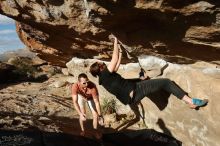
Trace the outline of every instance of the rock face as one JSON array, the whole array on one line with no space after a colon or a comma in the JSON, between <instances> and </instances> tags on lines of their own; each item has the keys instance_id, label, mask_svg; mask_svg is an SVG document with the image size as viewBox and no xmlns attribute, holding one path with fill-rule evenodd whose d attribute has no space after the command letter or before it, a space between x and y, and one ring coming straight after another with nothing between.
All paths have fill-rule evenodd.
<instances>
[{"instance_id":1,"label":"rock face","mask_svg":"<svg viewBox=\"0 0 220 146\"><path fill-rule=\"evenodd\" d=\"M37 52L40 57L56 65L65 66L65 63L73 57L109 59L112 50L111 43L108 38L111 33L118 37L123 44L125 50L123 58L124 62L130 62L135 60L136 56L143 54L152 54L162 56L174 62L185 63L193 62L197 60L212 61L220 60L220 12L219 1L214 0L204 1L198 0L194 1L186 0L185 1L179 0L150 0L146 1L140 0L96 0L92 1L82 0L31 0L4 0L0 2L0 14L5 15L17 20L17 31L24 44L29 47L32 52ZM129 58L133 56L133 59Z\"/></svg>"},{"instance_id":2,"label":"rock face","mask_svg":"<svg viewBox=\"0 0 220 146\"><path fill-rule=\"evenodd\" d=\"M173 136L183 142L183 146L194 146L198 145L209 146L218 146L220 142L219 139L220 133L219 128L220 126L219 117L218 117L220 109L218 105L220 93L220 70L218 66L203 62L199 62L189 65L183 65L173 64L151 56L140 56L139 61L144 69L150 73L152 78L168 78L176 82L182 89L188 93L190 97L205 98L209 100L208 106L198 109L200 110L191 110L187 104L172 95L159 94L151 97L145 98L142 101L143 108L140 107L140 112L145 116L144 120L148 128L151 128L156 130ZM82 72L87 73L89 79L98 85L98 80L90 75L87 71L91 63L97 61L97 60L86 59L86 60L74 58L69 62L67 63L68 71L77 78L78 74ZM137 78L140 68L137 63L130 63L125 65L121 65L119 71L122 76L128 78ZM128 115L131 110L128 106L124 106L117 101L117 113ZM112 99L110 98L116 99L113 95L108 93L102 86L98 86L101 101L103 98ZM168 65L160 75L154 71L158 68L163 68L167 63Z\"/></svg>"},{"instance_id":3,"label":"rock face","mask_svg":"<svg viewBox=\"0 0 220 146\"><path fill-rule=\"evenodd\" d=\"M11 78L13 77L11 77L13 74L13 70L14 72L15 68L13 65L11 65L4 63L0 62L0 83L3 83L8 81L10 77Z\"/></svg>"}]
</instances>

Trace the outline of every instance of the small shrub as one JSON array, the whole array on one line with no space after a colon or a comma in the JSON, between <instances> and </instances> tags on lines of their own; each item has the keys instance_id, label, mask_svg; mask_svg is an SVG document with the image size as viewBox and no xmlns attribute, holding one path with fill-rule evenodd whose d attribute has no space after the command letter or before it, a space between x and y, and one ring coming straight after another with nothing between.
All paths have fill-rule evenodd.
<instances>
[{"instance_id":1,"label":"small shrub","mask_svg":"<svg viewBox=\"0 0 220 146\"><path fill-rule=\"evenodd\" d=\"M19 58L12 59L10 63L16 67L16 71L15 69L14 73L22 76L33 77L37 71L38 71L36 67L32 66L32 60L28 58L23 58L17 57Z\"/></svg>"},{"instance_id":2,"label":"small shrub","mask_svg":"<svg viewBox=\"0 0 220 146\"><path fill-rule=\"evenodd\" d=\"M116 100L114 99L109 99L105 98L103 101L102 110L104 115L105 114L109 114L116 113Z\"/></svg>"}]
</instances>

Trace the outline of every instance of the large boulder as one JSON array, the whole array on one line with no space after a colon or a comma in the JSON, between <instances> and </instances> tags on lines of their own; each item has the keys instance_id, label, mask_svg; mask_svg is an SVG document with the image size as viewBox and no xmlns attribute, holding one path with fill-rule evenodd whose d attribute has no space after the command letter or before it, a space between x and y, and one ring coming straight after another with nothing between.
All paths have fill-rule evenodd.
<instances>
[{"instance_id":1,"label":"large boulder","mask_svg":"<svg viewBox=\"0 0 220 146\"><path fill-rule=\"evenodd\" d=\"M139 107L141 113L148 128L152 128L156 130L173 136L179 140L182 141L184 146L202 145L211 146L216 146L220 143L219 138L220 135L219 130L220 125L218 116L220 109L219 105L220 87L220 70L218 65L215 65L204 62L199 62L189 65L182 65L170 63L156 57L148 56L142 56L138 59L141 65L146 71L153 74L152 78L168 78L174 81L192 97L205 98L209 100L208 105L198 110L193 110L186 104L172 95L168 95L160 93L151 97L144 98L142 101L143 108ZM102 86L98 86L98 82L97 78L92 77L90 73L88 73L89 67L93 62L98 61L93 59L80 59L74 58L69 62L67 63L68 71L75 76L75 79L77 79L78 74L82 72L87 73L90 80L97 84L100 95L100 100L103 104L103 98L116 100L117 113L129 115L132 110L127 106L122 105L114 96L105 90ZM131 63L124 65L120 65L119 72L124 78L137 78L140 70L138 63ZM162 70L160 74L154 73L155 69L160 69Z\"/></svg>"},{"instance_id":2,"label":"large boulder","mask_svg":"<svg viewBox=\"0 0 220 146\"><path fill-rule=\"evenodd\" d=\"M67 1L61 0L48 0L50 1L34 0L30 1L26 0L13 1L9 0L0 1L0 14L6 15L18 21L16 26L20 38L31 51L36 52L42 58L53 64L62 66L73 57L90 58L109 59L112 50L111 47L112 44L108 38L111 33L117 36L123 45L124 51L123 62L132 62L141 54L152 54L162 56L173 62L186 63L191 63L197 60L210 61L214 61L219 60L220 49L220 17L219 6L220 2L215 0L206 1L198 0L194 1L170 0L165 1L161 0L150 0L146 1L140 0L92 0L94 1L80 0Z\"/></svg>"}]
</instances>

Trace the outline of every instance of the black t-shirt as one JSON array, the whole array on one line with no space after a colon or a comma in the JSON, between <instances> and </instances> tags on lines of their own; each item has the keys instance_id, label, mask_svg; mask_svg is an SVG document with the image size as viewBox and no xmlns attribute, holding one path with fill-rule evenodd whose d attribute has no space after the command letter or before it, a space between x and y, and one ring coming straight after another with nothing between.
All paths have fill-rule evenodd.
<instances>
[{"instance_id":1,"label":"black t-shirt","mask_svg":"<svg viewBox=\"0 0 220 146\"><path fill-rule=\"evenodd\" d=\"M117 99L119 99L123 104L127 104L129 103L131 98L129 94L130 94L131 91L135 89L135 85L136 85L134 81L127 79L122 78L118 73L114 72L112 73L106 68L100 73L99 78L99 84L103 86L106 90L115 95Z\"/></svg>"}]
</instances>

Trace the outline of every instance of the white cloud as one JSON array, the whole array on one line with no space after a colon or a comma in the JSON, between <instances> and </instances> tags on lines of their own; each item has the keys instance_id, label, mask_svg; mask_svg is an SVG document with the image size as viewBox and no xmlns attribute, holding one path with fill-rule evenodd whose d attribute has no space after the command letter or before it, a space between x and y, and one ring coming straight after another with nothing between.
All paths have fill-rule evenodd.
<instances>
[{"instance_id":1,"label":"white cloud","mask_svg":"<svg viewBox=\"0 0 220 146\"><path fill-rule=\"evenodd\" d=\"M0 47L1 49L2 45L6 45L10 47L12 45L17 43L21 43L20 39L16 36L8 36L4 35L6 36L0 37Z\"/></svg>"},{"instance_id":2,"label":"white cloud","mask_svg":"<svg viewBox=\"0 0 220 146\"><path fill-rule=\"evenodd\" d=\"M5 29L7 30L0 30L0 35L4 35L11 34L15 33L15 30L9 29Z\"/></svg>"},{"instance_id":3,"label":"white cloud","mask_svg":"<svg viewBox=\"0 0 220 146\"><path fill-rule=\"evenodd\" d=\"M17 38L11 38L13 39L8 40L10 39L6 40L0 40L0 54L1 54L8 51L13 50L15 50L20 49L25 47L23 43L21 43L21 41Z\"/></svg>"},{"instance_id":4,"label":"white cloud","mask_svg":"<svg viewBox=\"0 0 220 146\"><path fill-rule=\"evenodd\" d=\"M4 46L8 46L13 45L18 43L19 42L14 39L10 39L12 40L1 40L0 43L0 47Z\"/></svg>"},{"instance_id":5,"label":"white cloud","mask_svg":"<svg viewBox=\"0 0 220 146\"><path fill-rule=\"evenodd\" d=\"M16 35L17 34L11 33L13 34L5 35L0 35L0 54L10 50L14 50L22 48L24 48L24 45L19 39Z\"/></svg>"},{"instance_id":6,"label":"white cloud","mask_svg":"<svg viewBox=\"0 0 220 146\"><path fill-rule=\"evenodd\" d=\"M13 24L14 22L14 20L10 18L0 14L0 24Z\"/></svg>"}]
</instances>

